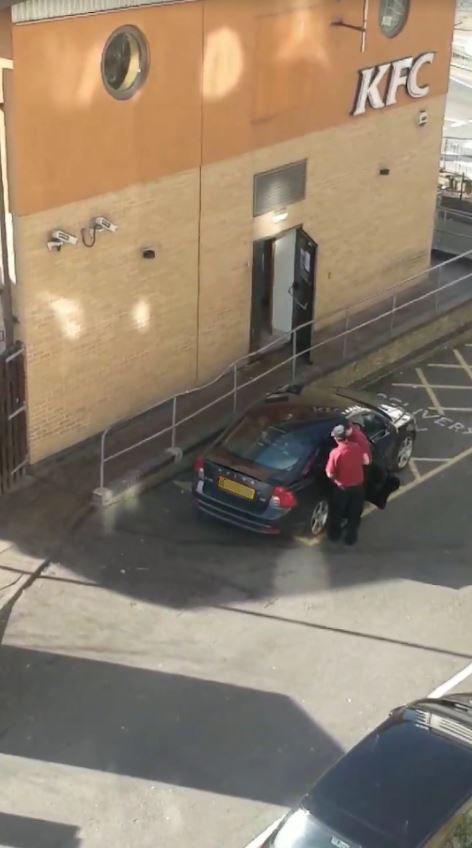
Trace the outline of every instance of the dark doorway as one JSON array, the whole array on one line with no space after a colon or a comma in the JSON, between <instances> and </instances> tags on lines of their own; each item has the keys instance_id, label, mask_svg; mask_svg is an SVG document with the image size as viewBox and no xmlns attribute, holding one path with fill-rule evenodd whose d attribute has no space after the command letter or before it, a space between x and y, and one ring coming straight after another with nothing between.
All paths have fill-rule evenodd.
<instances>
[{"instance_id":1,"label":"dark doorway","mask_svg":"<svg viewBox=\"0 0 472 848\"><path fill-rule=\"evenodd\" d=\"M307 322L313 321L315 317L315 297L317 245L303 229L298 228L296 238L295 262L293 292L293 317L292 328L302 327L297 332L297 352L308 351L312 344L312 325L304 326Z\"/></svg>"},{"instance_id":2,"label":"dark doorway","mask_svg":"<svg viewBox=\"0 0 472 848\"><path fill-rule=\"evenodd\" d=\"M254 242L251 329L251 350L256 350L280 338L282 344L286 342L289 335L296 328L313 320L314 315L316 263L316 244L302 228L292 228L272 238L260 240ZM300 352L309 348L311 344L311 326L301 328L297 333L297 350Z\"/></svg>"}]
</instances>

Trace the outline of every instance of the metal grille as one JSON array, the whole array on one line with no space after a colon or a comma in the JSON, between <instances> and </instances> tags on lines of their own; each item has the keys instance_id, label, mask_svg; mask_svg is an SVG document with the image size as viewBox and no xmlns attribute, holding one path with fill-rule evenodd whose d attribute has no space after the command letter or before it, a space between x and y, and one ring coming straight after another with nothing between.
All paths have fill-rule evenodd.
<instances>
[{"instance_id":1,"label":"metal grille","mask_svg":"<svg viewBox=\"0 0 472 848\"><path fill-rule=\"evenodd\" d=\"M27 460L26 412L24 354L22 346L18 345L13 350L4 352L0 357L0 494L10 490L25 472Z\"/></svg>"},{"instance_id":2,"label":"metal grille","mask_svg":"<svg viewBox=\"0 0 472 848\"><path fill-rule=\"evenodd\" d=\"M259 216L277 210L304 199L306 190L307 159L255 175L254 180L253 214Z\"/></svg>"},{"instance_id":3,"label":"metal grille","mask_svg":"<svg viewBox=\"0 0 472 848\"><path fill-rule=\"evenodd\" d=\"M12 6L12 19L14 23L24 23L52 18L82 15L137 7L165 5L171 3L194 2L196 0L25 0Z\"/></svg>"}]
</instances>

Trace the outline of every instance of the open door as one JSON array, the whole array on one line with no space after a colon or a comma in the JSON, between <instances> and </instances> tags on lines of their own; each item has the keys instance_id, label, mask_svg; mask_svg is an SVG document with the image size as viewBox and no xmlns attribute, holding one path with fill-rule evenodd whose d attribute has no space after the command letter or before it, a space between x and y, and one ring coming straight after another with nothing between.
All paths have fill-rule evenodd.
<instances>
[{"instance_id":1,"label":"open door","mask_svg":"<svg viewBox=\"0 0 472 848\"><path fill-rule=\"evenodd\" d=\"M293 329L314 320L316 264L317 245L303 229L298 228L296 235L294 282L291 288L291 292L293 300L293 312L292 325ZM310 349L312 342L312 326L307 326L297 332L297 353L306 351L309 359Z\"/></svg>"}]
</instances>

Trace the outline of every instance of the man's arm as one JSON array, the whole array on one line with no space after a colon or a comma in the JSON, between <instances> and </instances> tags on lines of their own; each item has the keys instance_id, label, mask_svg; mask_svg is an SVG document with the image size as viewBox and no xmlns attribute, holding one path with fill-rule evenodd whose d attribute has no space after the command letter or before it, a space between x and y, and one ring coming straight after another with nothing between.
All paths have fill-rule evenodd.
<instances>
[{"instance_id":1,"label":"man's arm","mask_svg":"<svg viewBox=\"0 0 472 848\"><path fill-rule=\"evenodd\" d=\"M334 479L336 471L336 461L335 450L332 450L329 455L328 461L326 467L325 472L327 476L330 480Z\"/></svg>"}]
</instances>

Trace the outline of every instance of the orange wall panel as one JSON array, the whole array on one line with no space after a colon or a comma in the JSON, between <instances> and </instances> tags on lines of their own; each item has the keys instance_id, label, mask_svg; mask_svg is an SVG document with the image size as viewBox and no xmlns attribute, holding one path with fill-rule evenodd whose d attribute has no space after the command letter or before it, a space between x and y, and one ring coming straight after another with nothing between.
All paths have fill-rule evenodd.
<instances>
[{"instance_id":1,"label":"orange wall panel","mask_svg":"<svg viewBox=\"0 0 472 848\"><path fill-rule=\"evenodd\" d=\"M455 0L412 0L409 18L403 32L390 40L379 29L379 0L370 0L365 53L361 51L361 33L331 24L338 18L355 25L362 25L364 0L202 0L194 3L154 7L13 26L14 88L7 117L10 149L14 150L11 167L12 206L17 214L26 214L62 205L235 156L352 121L369 121L369 114L351 118L360 68L435 50L435 63L422 69L421 83L429 83L431 97L447 92ZM148 80L132 99L119 102L109 95L102 84L100 64L103 47L113 29L129 23L141 28L150 45L151 62ZM403 89L399 91L398 106L411 101ZM419 110L427 100L417 100Z\"/></svg>"},{"instance_id":2,"label":"orange wall panel","mask_svg":"<svg viewBox=\"0 0 472 848\"><path fill-rule=\"evenodd\" d=\"M17 26L13 29L14 59L14 109L8 137L14 137L16 169L13 174L13 203L16 214L26 214L144 182L198 166L200 160L201 104L200 98L202 9L200 3L176 6L152 7ZM145 34L150 46L151 61L148 79L135 96L128 100L116 100L105 90L101 77L101 57L105 42L114 29L125 24L135 25Z\"/></svg>"},{"instance_id":3,"label":"orange wall panel","mask_svg":"<svg viewBox=\"0 0 472 848\"><path fill-rule=\"evenodd\" d=\"M364 0L332 0L305 2L282 0L205 0L205 54L211 41L215 45L218 39L232 45L232 65L227 58L227 91L211 97L212 84L208 73L203 85L204 112L203 160L208 163L349 121L356 94L359 70L375 64L431 51L437 52L433 65L424 69L424 81L431 84L431 96L446 93L448 85L450 47L454 18L455 0L414 0L406 26L397 37L390 39L381 34L379 23L379 0L370 0L365 53L361 53L361 33L331 24L340 19L347 23L362 26ZM399 91L398 106L412 101L404 91ZM369 120L367 114L355 120Z\"/></svg>"}]
</instances>

